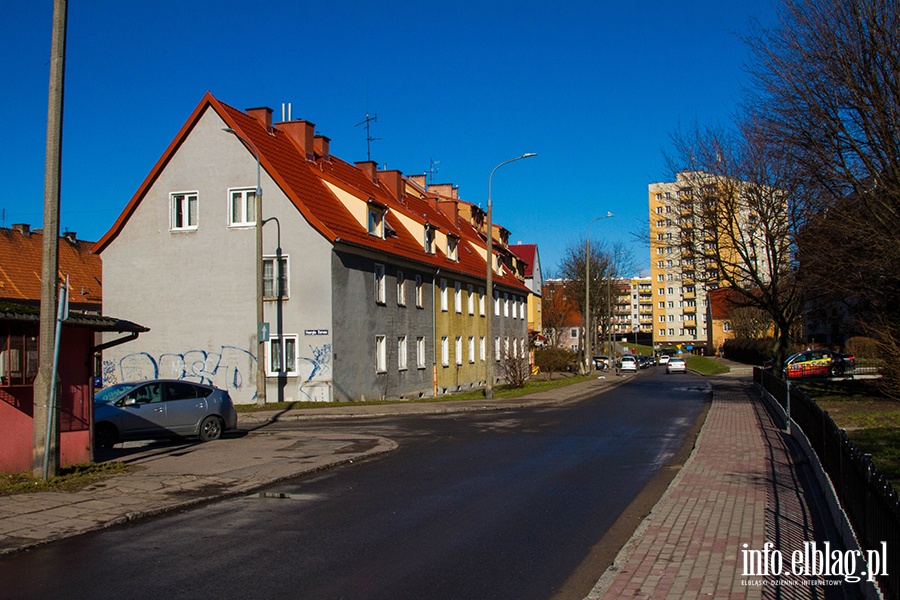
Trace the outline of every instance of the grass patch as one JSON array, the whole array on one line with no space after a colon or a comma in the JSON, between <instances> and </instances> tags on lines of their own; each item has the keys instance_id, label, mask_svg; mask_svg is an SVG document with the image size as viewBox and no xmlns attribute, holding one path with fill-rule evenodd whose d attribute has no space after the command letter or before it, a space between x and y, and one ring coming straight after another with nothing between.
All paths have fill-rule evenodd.
<instances>
[{"instance_id":1,"label":"grass patch","mask_svg":"<svg viewBox=\"0 0 900 600\"><path fill-rule=\"evenodd\" d=\"M49 478L46 482L34 478L31 473L0 473L0 496L5 496L22 493L41 492L72 492L80 490L93 483L106 478L128 472L129 468L121 462L106 462L104 463L87 463L74 465L61 469L59 476Z\"/></svg>"},{"instance_id":2,"label":"grass patch","mask_svg":"<svg viewBox=\"0 0 900 600\"><path fill-rule=\"evenodd\" d=\"M716 375L730 372L730 368L714 359L709 357L689 355L685 357L689 369L703 375Z\"/></svg>"},{"instance_id":3,"label":"grass patch","mask_svg":"<svg viewBox=\"0 0 900 600\"><path fill-rule=\"evenodd\" d=\"M874 463L887 478L895 489L900 489L900 429L893 427L877 427L847 431L848 436L862 451L871 455Z\"/></svg>"},{"instance_id":4,"label":"grass patch","mask_svg":"<svg viewBox=\"0 0 900 600\"><path fill-rule=\"evenodd\" d=\"M236 404L235 409L240 413L247 413L274 410L279 411L310 408L317 409L350 406L380 405L404 403L426 403L468 400L484 400L484 393L482 389L452 394L447 394L436 397L426 397L415 399L390 399L375 401L334 402L283 402L267 403L263 408L253 404ZM503 385L494 387L494 398L513 398L563 387L576 383L595 379L596 375L592 376L581 376L558 373L552 379L548 379L546 374L542 374L529 380L523 388L513 388Z\"/></svg>"},{"instance_id":5,"label":"grass patch","mask_svg":"<svg viewBox=\"0 0 900 600\"><path fill-rule=\"evenodd\" d=\"M890 481L894 487L900 489L900 403L887 399L873 380L849 380L805 382L798 385L815 400L820 407L827 412L838 427L846 430L848 436L862 451L872 455L873 462Z\"/></svg>"}]
</instances>

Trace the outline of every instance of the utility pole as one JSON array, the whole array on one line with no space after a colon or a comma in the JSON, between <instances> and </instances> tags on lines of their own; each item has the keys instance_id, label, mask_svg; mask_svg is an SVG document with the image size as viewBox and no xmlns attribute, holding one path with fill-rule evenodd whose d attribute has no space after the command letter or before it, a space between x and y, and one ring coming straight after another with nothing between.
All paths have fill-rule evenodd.
<instances>
[{"instance_id":1,"label":"utility pole","mask_svg":"<svg viewBox=\"0 0 900 600\"><path fill-rule=\"evenodd\" d=\"M52 383L58 297L58 259L61 164L65 55L67 15L67 0L54 0L51 48L46 146L40 315L39 336L39 367L34 384L33 431L33 456L32 469L35 477L46 479L45 463L49 474L57 475L59 467L59 409L51 410L51 399L55 393Z\"/></svg>"}]
</instances>

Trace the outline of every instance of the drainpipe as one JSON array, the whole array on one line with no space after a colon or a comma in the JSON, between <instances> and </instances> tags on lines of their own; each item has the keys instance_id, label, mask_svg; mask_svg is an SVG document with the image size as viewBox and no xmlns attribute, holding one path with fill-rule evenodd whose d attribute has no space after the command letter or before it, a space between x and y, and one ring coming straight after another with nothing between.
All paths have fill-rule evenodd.
<instances>
[{"instance_id":1,"label":"drainpipe","mask_svg":"<svg viewBox=\"0 0 900 600\"><path fill-rule=\"evenodd\" d=\"M436 335L436 314L438 309L438 305L435 299L436 297L436 288L438 284L438 277L441 270L439 267L435 273L432 288L433 292L432 297L433 336L433 397L437 398L437 353L438 349Z\"/></svg>"}]
</instances>

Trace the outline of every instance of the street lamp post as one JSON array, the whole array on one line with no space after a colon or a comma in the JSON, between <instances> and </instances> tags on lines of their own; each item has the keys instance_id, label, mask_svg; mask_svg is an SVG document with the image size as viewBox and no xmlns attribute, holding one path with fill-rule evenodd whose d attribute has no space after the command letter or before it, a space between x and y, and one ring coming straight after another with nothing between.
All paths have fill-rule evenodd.
<instances>
[{"instance_id":1,"label":"street lamp post","mask_svg":"<svg viewBox=\"0 0 900 600\"><path fill-rule=\"evenodd\" d=\"M490 174L487 204L487 220L486 235L487 239L486 270L486 291L485 296L486 320L486 377L485 398L493 398L494 365L493 348L493 266L492 199L492 181L494 174L500 167L519 160L536 156L536 153L526 153L520 156L507 160L494 167Z\"/></svg>"},{"instance_id":2,"label":"street lamp post","mask_svg":"<svg viewBox=\"0 0 900 600\"><path fill-rule=\"evenodd\" d=\"M585 290L584 339L584 374L590 373L590 360L592 353L592 338L590 326L590 228L593 223L604 219L614 217L613 213L609 212L605 215L594 219L588 224L586 241L585 264Z\"/></svg>"},{"instance_id":3,"label":"street lamp post","mask_svg":"<svg viewBox=\"0 0 900 600\"><path fill-rule=\"evenodd\" d=\"M263 282L263 238L262 199L263 195L261 185L261 166L258 152L254 144L232 128L224 128L223 131L231 133L249 147L257 162L257 182L255 196L256 270L256 319L257 329L256 333L257 343L257 406L264 406L266 402L266 388L265 351L264 345L266 340L263 334L264 314L264 308L263 299L264 295Z\"/></svg>"}]
</instances>

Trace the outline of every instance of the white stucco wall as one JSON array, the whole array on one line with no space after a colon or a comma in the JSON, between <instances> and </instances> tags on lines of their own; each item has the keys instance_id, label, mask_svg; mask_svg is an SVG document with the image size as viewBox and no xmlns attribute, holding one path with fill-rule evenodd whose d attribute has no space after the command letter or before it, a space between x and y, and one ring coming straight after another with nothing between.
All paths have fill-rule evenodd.
<instances>
[{"instance_id":1,"label":"white stucco wall","mask_svg":"<svg viewBox=\"0 0 900 600\"><path fill-rule=\"evenodd\" d=\"M228 390L236 403L256 402L255 228L228 227L228 189L256 186L256 158L232 135L221 130L227 125L210 109L204 114L145 195L120 233L103 252L104 311L151 328L137 340L108 350L103 355L104 383L158 377L168 377L207 382ZM331 244L315 231L263 170L263 218L277 217L280 223L283 254L289 259L290 297L283 302L283 334L297 334L298 373L278 385L278 380L270 377L267 392L269 402L278 399L280 386L285 400L331 400ZM198 193L198 228L194 231L170 231L170 192L194 191ZM277 225L272 221L265 226L264 255L274 255L277 244ZM277 332L275 302L266 302L266 318L274 336ZM326 334L304 336L308 329Z\"/></svg>"}]
</instances>

